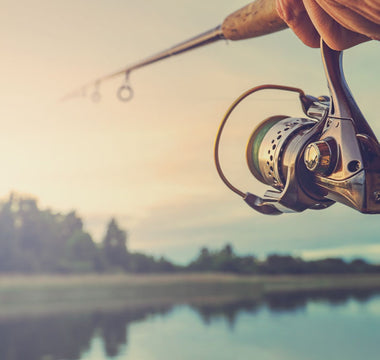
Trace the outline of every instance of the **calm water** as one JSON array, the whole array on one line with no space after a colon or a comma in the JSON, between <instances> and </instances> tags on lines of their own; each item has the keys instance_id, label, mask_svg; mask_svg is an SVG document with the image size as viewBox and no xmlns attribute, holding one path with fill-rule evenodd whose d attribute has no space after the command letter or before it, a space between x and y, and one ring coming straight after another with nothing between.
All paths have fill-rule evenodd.
<instances>
[{"instance_id":1,"label":"calm water","mask_svg":"<svg viewBox=\"0 0 380 360\"><path fill-rule=\"evenodd\" d=\"M65 359L96 360L122 359L145 360L192 360L196 359L215 360L247 359L274 360L315 360L348 360L352 359L375 360L380 359L380 294L371 292L329 292L325 293L304 293L268 297L258 302L244 301L224 305L159 307L130 310L111 314L95 313L91 314L50 316L37 319L7 320L0 320L0 360L61 360Z\"/></svg>"}]
</instances>

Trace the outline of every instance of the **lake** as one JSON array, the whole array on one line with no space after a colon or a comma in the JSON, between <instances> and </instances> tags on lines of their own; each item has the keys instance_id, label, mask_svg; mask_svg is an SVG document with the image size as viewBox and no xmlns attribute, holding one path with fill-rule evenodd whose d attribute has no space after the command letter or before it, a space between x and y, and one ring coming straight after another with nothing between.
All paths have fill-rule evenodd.
<instances>
[{"instance_id":1,"label":"lake","mask_svg":"<svg viewBox=\"0 0 380 360\"><path fill-rule=\"evenodd\" d=\"M177 305L131 308L115 312L103 312L45 315L41 317L5 318L0 319L0 360L115 360L122 359L145 360L192 360L196 359L219 360L244 359L277 360L341 360L378 360L380 355L380 292L368 291L336 291L271 294L255 301L218 302L194 305L181 304Z\"/></svg>"}]
</instances>

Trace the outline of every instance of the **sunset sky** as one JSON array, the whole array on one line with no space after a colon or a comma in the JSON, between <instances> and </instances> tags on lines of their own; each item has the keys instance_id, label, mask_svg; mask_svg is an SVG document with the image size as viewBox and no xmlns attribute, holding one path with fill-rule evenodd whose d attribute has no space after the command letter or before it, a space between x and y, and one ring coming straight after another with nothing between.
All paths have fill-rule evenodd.
<instances>
[{"instance_id":1,"label":"sunset sky","mask_svg":"<svg viewBox=\"0 0 380 360\"><path fill-rule=\"evenodd\" d=\"M88 96L64 102L58 100L66 93L91 80L119 69L220 24L228 14L247 4L248 0L175 0L124 1L120 0L19 0L1 0L0 115L0 161L2 170L0 180L0 197L7 197L11 191L36 196L41 206L64 212L74 209L83 217L87 229L97 241L102 237L107 220L114 215L129 234L128 245L130 250L166 256L176 261L187 261L196 255L200 247L219 248L229 241L238 253L252 253L261 256L272 252L289 253L310 258L328 256L361 256L380 261L379 215L363 215L338 203L326 210L270 217L255 213L219 180L213 162L212 151L215 134L224 111L238 95L251 87L266 83L272 83L299 87L316 96L328 93L318 49L307 48L288 30L260 38L235 42L222 41L132 72L131 79L135 94L133 101L124 104L116 98L117 89L125 80L121 77L101 85L102 102L93 103ZM222 141L222 160L226 173L240 189L262 195L266 188L253 178L245 163L244 150L250 134L258 122L270 115L285 114L293 116L302 115L295 96L269 92L246 102L234 115ZM353 94L376 134L380 137L379 100L380 81L379 76L380 51L379 42L370 42L345 51L344 69Z\"/></svg>"}]
</instances>

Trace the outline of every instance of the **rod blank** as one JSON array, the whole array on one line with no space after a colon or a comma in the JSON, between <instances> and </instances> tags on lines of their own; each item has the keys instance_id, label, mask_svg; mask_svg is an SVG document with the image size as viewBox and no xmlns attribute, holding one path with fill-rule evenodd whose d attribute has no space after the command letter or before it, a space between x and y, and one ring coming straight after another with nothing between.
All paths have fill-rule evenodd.
<instances>
[{"instance_id":1,"label":"rod blank","mask_svg":"<svg viewBox=\"0 0 380 360\"><path fill-rule=\"evenodd\" d=\"M279 16L275 7L275 0L255 0L255 1L240 9L230 15L224 20L222 24L214 28L156 54L115 72L99 78L82 86L78 89L68 94L61 99L64 100L82 95L87 87L96 85L98 86L103 82L122 74L128 74L137 69L154 63L172 56L180 54L202 46L207 45L222 39L233 40L241 40L265 35L285 29L287 26Z\"/></svg>"}]
</instances>

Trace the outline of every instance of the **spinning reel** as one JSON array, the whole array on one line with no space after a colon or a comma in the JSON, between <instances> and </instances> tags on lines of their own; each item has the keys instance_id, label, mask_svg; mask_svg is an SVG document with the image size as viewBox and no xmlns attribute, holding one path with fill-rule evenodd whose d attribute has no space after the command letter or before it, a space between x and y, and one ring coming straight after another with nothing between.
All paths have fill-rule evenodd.
<instances>
[{"instance_id":1,"label":"spinning reel","mask_svg":"<svg viewBox=\"0 0 380 360\"><path fill-rule=\"evenodd\" d=\"M264 214L277 215L286 212L301 212L307 209L324 209L337 202L347 205L363 213L380 213L380 146L375 135L355 102L346 83L342 68L342 52L332 50L323 41L320 48L331 97L314 97L306 94L300 89L285 86L265 85L254 88L241 95L231 106L223 119L217 134L214 151L215 163L219 174L224 183L254 209ZM246 151L246 156L249 169L256 179L273 188L266 191L263 197L240 191L227 180L221 168L219 158L219 143L224 126L230 115L237 105L248 96L263 89L276 89L297 92L304 112L307 118L294 118L286 116L273 116L266 119L257 126L249 139Z\"/></svg>"}]
</instances>

